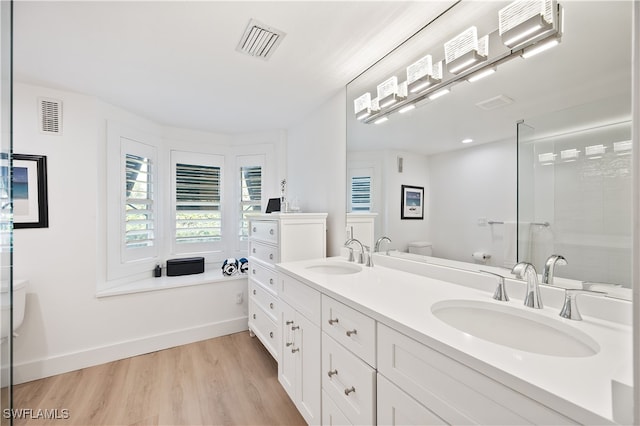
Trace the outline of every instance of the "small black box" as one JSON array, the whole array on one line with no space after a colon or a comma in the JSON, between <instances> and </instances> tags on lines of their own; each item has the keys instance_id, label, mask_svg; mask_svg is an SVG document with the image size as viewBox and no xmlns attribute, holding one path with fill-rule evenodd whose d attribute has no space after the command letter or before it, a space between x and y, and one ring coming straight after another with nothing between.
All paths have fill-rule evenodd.
<instances>
[{"instance_id":1,"label":"small black box","mask_svg":"<svg viewBox=\"0 0 640 426\"><path fill-rule=\"evenodd\" d=\"M177 276L204 273L204 257L190 257L192 258L172 259L167 260L166 271L166 276Z\"/></svg>"}]
</instances>

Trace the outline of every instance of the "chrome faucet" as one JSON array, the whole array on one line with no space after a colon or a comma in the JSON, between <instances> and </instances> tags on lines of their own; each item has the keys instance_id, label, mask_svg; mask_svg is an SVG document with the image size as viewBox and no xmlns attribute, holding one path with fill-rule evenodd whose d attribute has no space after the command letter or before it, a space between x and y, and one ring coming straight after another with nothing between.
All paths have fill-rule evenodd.
<instances>
[{"instance_id":1,"label":"chrome faucet","mask_svg":"<svg viewBox=\"0 0 640 426\"><path fill-rule=\"evenodd\" d=\"M360 247L360 253L358 254L358 258L357 263L362 264L364 263L364 256L365 250L363 244L358 240L354 238L350 238L345 242L344 247L351 248L349 247L353 242L357 243Z\"/></svg>"},{"instance_id":2,"label":"chrome faucet","mask_svg":"<svg viewBox=\"0 0 640 426\"><path fill-rule=\"evenodd\" d=\"M558 265L563 266L568 264L565 258L561 255L555 255L555 254L548 257L545 264L542 276L542 283L546 284L553 285L554 278L554 274L555 266Z\"/></svg>"},{"instance_id":3,"label":"chrome faucet","mask_svg":"<svg viewBox=\"0 0 640 426\"><path fill-rule=\"evenodd\" d=\"M390 238L386 236L382 236L376 241L375 245L374 252L379 252L380 250L380 246L382 242L386 241L390 243L392 242ZM387 253L388 255L388 250Z\"/></svg>"},{"instance_id":4,"label":"chrome faucet","mask_svg":"<svg viewBox=\"0 0 640 426\"><path fill-rule=\"evenodd\" d=\"M516 275L517 279L522 279L525 277L527 284L527 288L524 303L527 307L538 309L542 309L543 305L540 294L537 273L534 266L530 263L526 262L520 262L515 265L512 270L511 273Z\"/></svg>"},{"instance_id":5,"label":"chrome faucet","mask_svg":"<svg viewBox=\"0 0 640 426\"><path fill-rule=\"evenodd\" d=\"M484 270L479 270L480 273L488 274L496 277L498 281L498 284L494 293L493 299L500 301L510 301L506 291L505 282L505 277L499 274L498 274Z\"/></svg>"},{"instance_id":6,"label":"chrome faucet","mask_svg":"<svg viewBox=\"0 0 640 426\"><path fill-rule=\"evenodd\" d=\"M559 315L564 318L578 321L582 320L581 314L578 310L577 300L577 296L580 294L605 295L607 294L604 292L580 289L565 289L565 298L563 306Z\"/></svg>"}]
</instances>

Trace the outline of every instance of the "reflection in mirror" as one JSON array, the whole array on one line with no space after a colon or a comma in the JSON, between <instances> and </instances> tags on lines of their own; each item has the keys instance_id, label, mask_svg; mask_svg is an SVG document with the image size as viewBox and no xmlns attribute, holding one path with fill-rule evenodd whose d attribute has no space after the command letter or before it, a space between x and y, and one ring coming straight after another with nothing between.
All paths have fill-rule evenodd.
<instances>
[{"instance_id":1,"label":"reflection in mirror","mask_svg":"<svg viewBox=\"0 0 640 426\"><path fill-rule=\"evenodd\" d=\"M618 176L614 179L602 169L603 194L595 196L595 187L576 186L589 171L570 175L556 164L553 183L547 175L534 172L532 160L518 172L518 134L536 154L545 143L553 143L560 162L561 150L582 150L577 162L592 168L595 163L588 162L584 151L589 146L606 144L605 154L612 158L616 153L611 143L627 140L630 119L631 43L631 1L560 1L564 13L562 40L556 47L526 59L517 56L498 64L494 73L476 82L460 81L450 87L451 93L438 99L421 99L412 111L389 113L387 122L357 120L353 101L368 91L375 97L377 85L396 75L400 84L406 79L406 67L430 53L435 63L444 58L444 44L471 26L476 26L479 37L497 31L499 10L510 2L479 1L458 3L353 81L347 87L347 192L353 195L354 177L369 178L368 209L377 214L374 221L374 237L389 236L393 241L392 248L406 252L412 243L429 243L434 257L464 262L476 270L479 264L511 268L518 260L531 259L540 272L545 258L557 252L567 257L568 265L556 268L557 277L588 281L630 285L630 230L619 223L631 217L630 197L624 199L622 194L630 190L630 177L623 176L621 160L602 160L615 162ZM589 200L588 204L570 207L601 211L613 225L595 224L596 217L585 217L571 222L564 218L573 213L558 210L544 215L551 207L540 198L540 192L568 201L569 194ZM424 220L401 220L401 185L424 187ZM516 241L525 231L518 232L518 207L526 223L549 222L549 227L533 228L536 238L551 240L544 244L538 243L519 259L531 241ZM589 252L579 251L568 234L584 241L610 235L613 239ZM525 192L518 198L518 177L539 192L524 200ZM604 133L606 128L612 132L607 143L589 141ZM567 140L576 140L575 146L564 148L568 141L552 141L554 135L567 135ZM504 53L490 45L489 56ZM443 80L453 78L445 69ZM552 183L554 189L543 186Z\"/></svg>"}]
</instances>

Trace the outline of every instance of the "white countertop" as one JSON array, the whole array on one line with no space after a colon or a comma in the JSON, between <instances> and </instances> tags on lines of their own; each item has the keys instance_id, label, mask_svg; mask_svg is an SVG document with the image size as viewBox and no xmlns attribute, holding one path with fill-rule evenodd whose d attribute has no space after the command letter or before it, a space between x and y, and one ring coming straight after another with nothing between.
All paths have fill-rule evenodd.
<instances>
[{"instance_id":1,"label":"white countertop","mask_svg":"<svg viewBox=\"0 0 640 426\"><path fill-rule=\"evenodd\" d=\"M613 422L612 401L612 380L632 386L632 325L583 315L583 321L566 320L558 316L558 307L547 306L534 312L555 321L562 321L592 337L600 345L600 351L591 357L563 357L538 354L514 349L471 336L456 329L439 320L431 311L431 306L440 301L458 299L483 301L499 304L507 303L511 307L529 311L517 297L524 290L512 288L523 283L508 281L507 286L511 302L499 302L492 299L494 284L490 277L466 271L473 278L477 275L480 289L382 266L364 267L358 273L346 275L331 275L308 271L307 266L330 262L344 262L344 259L331 258L277 264L278 269L298 279L325 294L351 306L379 321L535 400L583 424L604 424ZM619 301L618 309L632 309L630 302Z\"/></svg>"}]
</instances>

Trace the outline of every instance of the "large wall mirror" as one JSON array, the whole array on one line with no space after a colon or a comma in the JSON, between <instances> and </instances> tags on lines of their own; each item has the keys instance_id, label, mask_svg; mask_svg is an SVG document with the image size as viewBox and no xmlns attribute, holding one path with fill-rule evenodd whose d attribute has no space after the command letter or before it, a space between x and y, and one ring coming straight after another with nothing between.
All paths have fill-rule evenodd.
<instances>
[{"instance_id":1,"label":"large wall mirror","mask_svg":"<svg viewBox=\"0 0 640 426\"><path fill-rule=\"evenodd\" d=\"M491 266L510 267L517 261L531 261L539 271L550 254L563 254L569 265L555 269L558 277L631 287L631 143L631 51L632 1L558 1L562 13L561 40L557 46L526 59L503 45L496 48L491 41L488 57L512 55L491 67L495 72L473 83L444 71L442 81L455 79L447 95L436 99L425 97L411 104L416 107L401 114L399 109L385 116L387 121L357 119L353 102L369 91L374 98L379 84L396 75L399 82L407 80L406 67L430 53L434 62L445 58L444 44L474 25L479 36L498 32L498 11L511 2L485 2L459 2L349 84L347 88L347 223L360 213L371 214L374 240L385 235L393 240L389 246L400 251L429 244L433 257ZM402 219L402 185L424 188L421 219Z\"/></svg>"}]
</instances>

